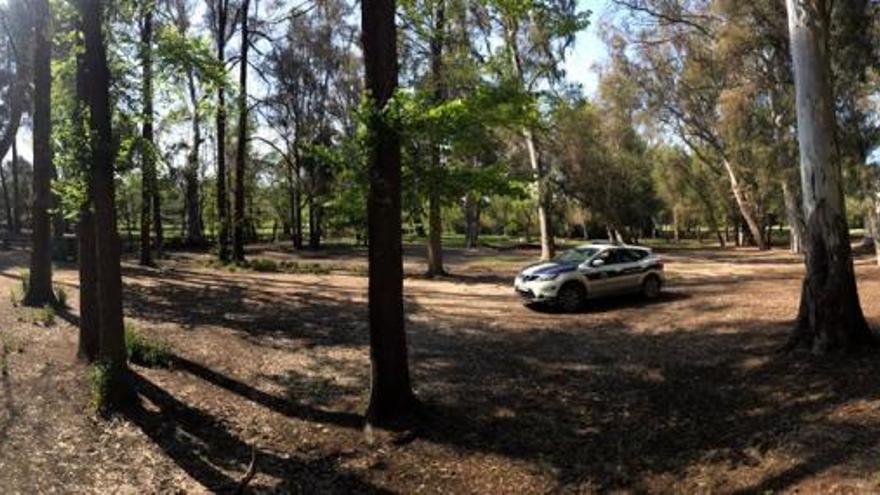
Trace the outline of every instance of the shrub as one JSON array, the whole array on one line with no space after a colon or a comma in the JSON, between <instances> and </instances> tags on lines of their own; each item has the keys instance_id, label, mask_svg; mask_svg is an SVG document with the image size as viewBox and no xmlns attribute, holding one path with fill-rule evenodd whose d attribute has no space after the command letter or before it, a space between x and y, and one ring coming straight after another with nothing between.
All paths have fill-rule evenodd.
<instances>
[{"instance_id":1,"label":"shrub","mask_svg":"<svg viewBox=\"0 0 880 495\"><path fill-rule=\"evenodd\" d=\"M277 262L273 260L267 259L256 259L245 264L251 269L255 271L260 272L272 273L279 272L279 266Z\"/></svg>"},{"instance_id":2,"label":"shrub","mask_svg":"<svg viewBox=\"0 0 880 495\"><path fill-rule=\"evenodd\" d=\"M329 274L333 271L331 266L319 263L301 263L294 261L286 261L281 263L281 268L284 272L294 274L311 274L320 275Z\"/></svg>"},{"instance_id":3,"label":"shrub","mask_svg":"<svg viewBox=\"0 0 880 495\"><path fill-rule=\"evenodd\" d=\"M9 294L11 303L14 307L18 307L22 302L23 296L19 291L19 290L13 287L14 288L10 288Z\"/></svg>"},{"instance_id":4,"label":"shrub","mask_svg":"<svg viewBox=\"0 0 880 495\"><path fill-rule=\"evenodd\" d=\"M129 361L134 364L152 368L166 368L170 367L172 358L172 352L170 344L168 342L150 338L137 331L133 325L126 324L125 335L125 343Z\"/></svg>"}]
</instances>

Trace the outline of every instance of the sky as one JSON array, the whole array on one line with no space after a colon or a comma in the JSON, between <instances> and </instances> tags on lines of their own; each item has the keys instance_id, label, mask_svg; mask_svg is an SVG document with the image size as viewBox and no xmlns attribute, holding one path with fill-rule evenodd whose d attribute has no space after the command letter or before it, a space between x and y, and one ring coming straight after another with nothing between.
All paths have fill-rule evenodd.
<instances>
[{"instance_id":1,"label":"sky","mask_svg":"<svg viewBox=\"0 0 880 495\"><path fill-rule=\"evenodd\" d=\"M594 65L604 60L607 54L605 47L598 35L600 19L607 7L608 0L579 0L579 6L583 9L592 11L591 22L590 26L578 35L574 49L567 60L565 66L568 79L580 83L588 95L594 94L597 86L598 80Z\"/></svg>"}]
</instances>

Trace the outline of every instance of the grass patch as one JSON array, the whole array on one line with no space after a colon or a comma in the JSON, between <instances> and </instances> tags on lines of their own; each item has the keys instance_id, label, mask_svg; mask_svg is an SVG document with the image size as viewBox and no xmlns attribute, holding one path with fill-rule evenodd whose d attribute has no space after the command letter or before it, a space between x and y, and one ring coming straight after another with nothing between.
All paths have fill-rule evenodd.
<instances>
[{"instance_id":1,"label":"grass patch","mask_svg":"<svg viewBox=\"0 0 880 495\"><path fill-rule=\"evenodd\" d=\"M325 275L332 273L334 267L320 263L305 263L294 261L284 261L279 265L281 270L286 273L297 274L302 274Z\"/></svg>"},{"instance_id":2,"label":"grass patch","mask_svg":"<svg viewBox=\"0 0 880 495\"><path fill-rule=\"evenodd\" d=\"M276 261L269 259L254 259L254 260L243 263L245 264L243 265L252 270L257 272L268 273L276 273L280 271L279 265Z\"/></svg>"},{"instance_id":3,"label":"grass patch","mask_svg":"<svg viewBox=\"0 0 880 495\"><path fill-rule=\"evenodd\" d=\"M129 361L134 364L152 368L166 368L170 367L173 355L171 346L167 341L155 339L144 335L136 329L133 325L127 323L125 331L125 343Z\"/></svg>"},{"instance_id":4,"label":"grass patch","mask_svg":"<svg viewBox=\"0 0 880 495\"><path fill-rule=\"evenodd\" d=\"M64 287L58 287L55 289L56 303L58 308L63 310L68 308L68 293Z\"/></svg>"},{"instance_id":5,"label":"grass patch","mask_svg":"<svg viewBox=\"0 0 880 495\"><path fill-rule=\"evenodd\" d=\"M55 309L52 305L48 304L43 307L35 310L34 313L34 322L42 325L47 327L54 326L55 322L56 314Z\"/></svg>"}]
</instances>

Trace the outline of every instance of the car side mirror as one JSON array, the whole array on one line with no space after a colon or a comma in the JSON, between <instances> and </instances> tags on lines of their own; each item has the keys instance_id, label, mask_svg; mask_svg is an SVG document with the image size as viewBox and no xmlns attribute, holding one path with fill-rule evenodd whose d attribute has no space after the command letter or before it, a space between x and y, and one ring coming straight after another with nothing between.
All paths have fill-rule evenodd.
<instances>
[{"instance_id":1,"label":"car side mirror","mask_svg":"<svg viewBox=\"0 0 880 495\"><path fill-rule=\"evenodd\" d=\"M590 264L592 267L597 268L602 266L605 264L604 260L600 259L595 259L597 260L593 260Z\"/></svg>"}]
</instances>

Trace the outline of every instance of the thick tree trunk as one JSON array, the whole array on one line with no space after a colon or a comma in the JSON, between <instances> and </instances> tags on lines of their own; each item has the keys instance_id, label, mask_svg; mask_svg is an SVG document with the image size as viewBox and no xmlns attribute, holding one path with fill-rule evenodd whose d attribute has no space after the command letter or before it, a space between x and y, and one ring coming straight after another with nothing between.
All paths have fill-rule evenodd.
<instances>
[{"instance_id":1,"label":"thick tree trunk","mask_svg":"<svg viewBox=\"0 0 880 495\"><path fill-rule=\"evenodd\" d=\"M827 23L828 6L824 0L786 0L796 87L796 99L804 211L807 222L806 276L804 281L797 323L789 343L790 347L805 346L820 354L835 350L854 350L874 341L873 336L862 313L855 278L845 209L840 160L835 147L836 124L827 47L829 27Z\"/></svg>"},{"instance_id":2,"label":"thick tree trunk","mask_svg":"<svg viewBox=\"0 0 880 495\"><path fill-rule=\"evenodd\" d=\"M233 249L233 257L236 262L243 262L245 258L244 246L245 238L245 180L246 158L248 142L248 128L247 84L249 41L248 21L250 0L244 0L241 7L241 45L240 72L238 102L238 137L236 159L234 202Z\"/></svg>"},{"instance_id":3,"label":"thick tree trunk","mask_svg":"<svg viewBox=\"0 0 880 495\"><path fill-rule=\"evenodd\" d=\"M441 205L443 154L441 144L435 137L431 151L431 168L434 176L428 182L428 218L429 232L427 249L428 259L427 276L431 277L445 275L442 240L443 230ZM434 23L431 44L431 76L434 87L434 93L433 97L435 105L442 104L446 98L445 77L443 59L443 49L445 41L445 0L439 0L434 11Z\"/></svg>"},{"instance_id":4,"label":"thick tree trunk","mask_svg":"<svg viewBox=\"0 0 880 495\"><path fill-rule=\"evenodd\" d=\"M193 140L187 161L187 166L184 173L185 189L186 235L187 244L199 246L204 244L204 226L202 214L199 176L200 162L200 153L202 141L200 103L193 71L189 71L187 75L190 100L192 107L191 123L193 136ZM182 30L182 34L186 32L185 26Z\"/></svg>"},{"instance_id":5,"label":"thick tree trunk","mask_svg":"<svg viewBox=\"0 0 880 495\"><path fill-rule=\"evenodd\" d=\"M99 333L99 359L106 367L110 384L108 404L114 407L123 405L132 398L130 385L126 380L127 368L122 307L122 290L119 247L114 200L114 160L111 122L112 116L109 93L110 77L103 35L104 4L102 0L81 0L80 7L82 11L85 48L85 76L89 82L90 133L93 153L90 174L90 197L94 210L95 226L96 268Z\"/></svg>"},{"instance_id":6,"label":"thick tree trunk","mask_svg":"<svg viewBox=\"0 0 880 495\"><path fill-rule=\"evenodd\" d=\"M28 306L41 307L56 302L52 282L52 244L50 211L52 207L51 181L54 174L52 161L51 124L51 45L50 20L51 12L48 0L35 0L34 51L34 74L33 153L34 158L32 223L33 227L29 290L22 301Z\"/></svg>"},{"instance_id":7,"label":"thick tree trunk","mask_svg":"<svg viewBox=\"0 0 880 495\"><path fill-rule=\"evenodd\" d=\"M385 120L383 111L396 90L398 82L397 37L395 21L395 0L362 0L362 40L365 69L365 86L371 98L372 112L368 125L371 147L368 154L370 183L368 203L369 247L369 281L368 294L370 331L371 387L367 418L369 424L380 424L392 421L409 411L415 401L410 382L404 315L401 216L401 158L400 139L396 129Z\"/></svg>"}]
</instances>

